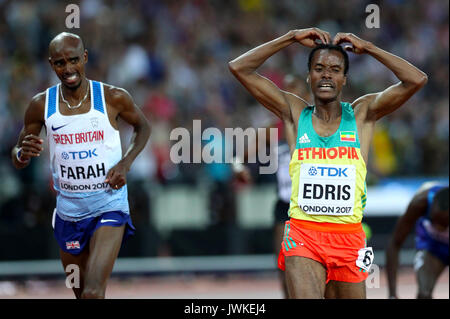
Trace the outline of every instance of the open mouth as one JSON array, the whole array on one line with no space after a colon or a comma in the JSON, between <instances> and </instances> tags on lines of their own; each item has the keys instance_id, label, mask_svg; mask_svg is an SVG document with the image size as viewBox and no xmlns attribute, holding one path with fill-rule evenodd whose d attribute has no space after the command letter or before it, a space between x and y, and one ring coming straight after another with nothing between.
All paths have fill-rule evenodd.
<instances>
[{"instance_id":1,"label":"open mouth","mask_svg":"<svg viewBox=\"0 0 450 319\"><path fill-rule=\"evenodd\" d=\"M63 78L64 79L66 83L72 84L76 83L78 79L78 75L75 73L68 75L64 75Z\"/></svg>"},{"instance_id":2,"label":"open mouth","mask_svg":"<svg viewBox=\"0 0 450 319\"><path fill-rule=\"evenodd\" d=\"M334 85L332 83L326 82L321 82L323 83L319 83L318 88L320 90L329 91L334 89Z\"/></svg>"}]
</instances>

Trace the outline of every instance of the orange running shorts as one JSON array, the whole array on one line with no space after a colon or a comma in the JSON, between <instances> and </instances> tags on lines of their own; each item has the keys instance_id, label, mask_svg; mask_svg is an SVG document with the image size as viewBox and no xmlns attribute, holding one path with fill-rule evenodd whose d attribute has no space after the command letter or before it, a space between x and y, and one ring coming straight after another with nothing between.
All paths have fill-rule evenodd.
<instances>
[{"instance_id":1,"label":"orange running shorts","mask_svg":"<svg viewBox=\"0 0 450 319\"><path fill-rule=\"evenodd\" d=\"M371 265L373 261L373 253L372 248L366 246L365 234L361 225L361 223L355 224L320 223L295 219L291 218L290 220L286 221L284 234L278 259L278 266L281 270L285 271L285 256L299 256L312 259L320 263L326 268L327 274L326 284L331 280L356 283L365 280L368 276Z\"/></svg>"}]
</instances>

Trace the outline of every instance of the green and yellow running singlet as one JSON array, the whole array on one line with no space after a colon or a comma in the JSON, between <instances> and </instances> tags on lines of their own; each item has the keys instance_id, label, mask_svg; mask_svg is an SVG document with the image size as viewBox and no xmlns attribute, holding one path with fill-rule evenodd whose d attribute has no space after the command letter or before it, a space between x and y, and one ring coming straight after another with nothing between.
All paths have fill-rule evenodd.
<instances>
[{"instance_id":1,"label":"green and yellow running singlet","mask_svg":"<svg viewBox=\"0 0 450 319\"><path fill-rule=\"evenodd\" d=\"M366 185L365 180L367 172L365 162L361 155L358 133L353 109L349 103L341 102L342 114L339 129L330 137L320 137L315 131L312 124L312 113L315 108L311 106L304 109L299 118L296 148L292 156L289 167L289 172L292 182L292 191L290 205L289 216L296 219L319 222L346 224L361 222L366 202Z\"/></svg>"}]
</instances>

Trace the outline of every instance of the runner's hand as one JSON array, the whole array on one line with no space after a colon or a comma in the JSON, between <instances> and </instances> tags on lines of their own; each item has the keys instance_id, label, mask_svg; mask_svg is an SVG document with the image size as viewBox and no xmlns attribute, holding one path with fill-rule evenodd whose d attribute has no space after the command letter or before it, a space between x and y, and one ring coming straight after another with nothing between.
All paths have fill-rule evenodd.
<instances>
[{"instance_id":1,"label":"runner's hand","mask_svg":"<svg viewBox=\"0 0 450 319\"><path fill-rule=\"evenodd\" d=\"M129 169L124 163L120 162L117 164L108 171L105 181L107 183L111 186L112 189L117 190L121 188L125 185L126 185L126 175Z\"/></svg>"},{"instance_id":2,"label":"runner's hand","mask_svg":"<svg viewBox=\"0 0 450 319\"><path fill-rule=\"evenodd\" d=\"M327 44L331 43L331 38L329 33L320 29L316 28L310 28L306 29L302 29L296 30L293 31L295 39L301 44L307 47L312 48L316 47L318 45L317 44L316 40L320 40L323 44Z\"/></svg>"},{"instance_id":3,"label":"runner's hand","mask_svg":"<svg viewBox=\"0 0 450 319\"><path fill-rule=\"evenodd\" d=\"M333 44L338 45L342 43L349 43L352 45L344 45L343 49L344 48L347 51L352 52L356 54L362 54L367 52L366 49L370 42L364 40L351 33L337 33L333 40Z\"/></svg>"},{"instance_id":4,"label":"runner's hand","mask_svg":"<svg viewBox=\"0 0 450 319\"><path fill-rule=\"evenodd\" d=\"M31 134L27 135L26 135L22 141L21 146L20 160L24 161L28 161L31 157L38 157L43 150L42 143L43 145L43 140L38 136Z\"/></svg>"}]
</instances>

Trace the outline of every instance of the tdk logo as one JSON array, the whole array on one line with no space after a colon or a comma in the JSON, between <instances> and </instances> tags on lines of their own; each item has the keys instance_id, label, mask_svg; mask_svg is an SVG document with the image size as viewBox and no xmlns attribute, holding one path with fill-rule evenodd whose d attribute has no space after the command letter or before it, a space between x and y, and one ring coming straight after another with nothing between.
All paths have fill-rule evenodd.
<instances>
[{"instance_id":1,"label":"tdk logo","mask_svg":"<svg viewBox=\"0 0 450 319\"><path fill-rule=\"evenodd\" d=\"M343 168L326 167L322 167L318 166L317 168L311 167L308 172L310 176L316 176L319 172L319 176L339 177L348 177L347 173L346 175L347 168L341 169Z\"/></svg>"},{"instance_id":2,"label":"tdk logo","mask_svg":"<svg viewBox=\"0 0 450 319\"><path fill-rule=\"evenodd\" d=\"M96 149L92 149L94 150L81 151L75 152L63 152L61 155L61 157L65 160L69 159L70 158L74 160L80 159L79 160L95 157L99 156L96 153Z\"/></svg>"},{"instance_id":3,"label":"tdk logo","mask_svg":"<svg viewBox=\"0 0 450 319\"><path fill-rule=\"evenodd\" d=\"M310 176L314 176L317 175L317 169L315 167L311 167L308 172Z\"/></svg>"}]
</instances>

